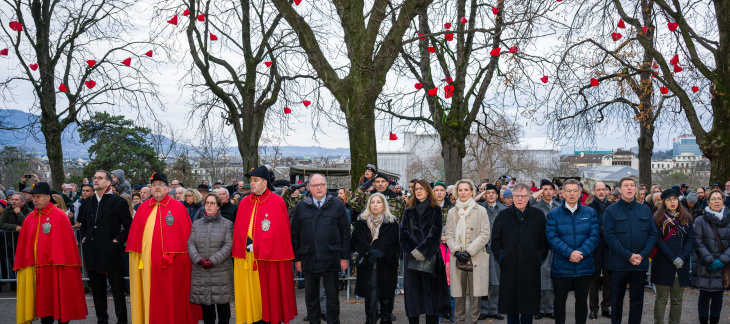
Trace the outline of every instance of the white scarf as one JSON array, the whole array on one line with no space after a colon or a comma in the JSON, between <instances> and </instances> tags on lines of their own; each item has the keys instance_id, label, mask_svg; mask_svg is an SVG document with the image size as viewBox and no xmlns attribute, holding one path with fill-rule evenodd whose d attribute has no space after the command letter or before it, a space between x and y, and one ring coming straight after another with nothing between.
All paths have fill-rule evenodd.
<instances>
[{"instance_id":1,"label":"white scarf","mask_svg":"<svg viewBox=\"0 0 730 324\"><path fill-rule=\"evenodd\" d=\"M705 212L710 214L714 216L719 220L722 220L724 214L725 206L722 206L722 207L721 211L718 212L712 211L708 205L706 208L705 206Z\"/></svg>"},{"instance_id":2,"label":"white scarf","mask_svg":"<svg viewBox=\"0 0 730 324\"><path fill-rule=\"evenodd\" d=\"M467 248L466 241L466 231L468 227L468 222L466 218L469 216L472 210L476 206L476 202L470 197L466 202L462 202L461 200L457 199L456 205L458 219L455 232L456 234L457 241L459 244L459 251L463 251Z\"/></svg>"}]
</instances>

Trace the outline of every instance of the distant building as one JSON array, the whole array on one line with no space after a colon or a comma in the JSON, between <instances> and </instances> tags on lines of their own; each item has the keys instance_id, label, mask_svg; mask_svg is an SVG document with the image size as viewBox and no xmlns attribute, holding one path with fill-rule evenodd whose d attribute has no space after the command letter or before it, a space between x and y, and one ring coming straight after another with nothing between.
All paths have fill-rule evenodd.
<instances>
[{"instance_id":1,"label":"distant building","mask_svg":"<svg viewBox=\"0 0 730 324\"><path fill-rule=\"evenodd\" d=\"M690 153L693 155L699 155L699 156L703 155L699 147L696 142L696 137L692 135L688 135L684 134L686 135L682 135L678 138L673 139L673 158L675 158L683 153Z\"/></svg>"},{"instance_id":2,"label":"distant building","mask_svg":"<svg viewBox=\"0 0 730 324\"><path fill-rule=\"evenodd\" d=\"M668 159L652 161L652 173L655 173L668 170L676 170L686 174L692 172L698 172L709 175L709 161L701 155L697 155L690 152L684 152L672 159Z\"/></svg>"},{"instance_id":3,"label":"distant building","mask_svg":"<svg viewBox=\"0 0 730 324\"><path fill-rule=\"evenodd\" d=\"M625 177L631 177L638 180L639 172L638 170L630 167L617 165L615 166L610 166L602 165L600 166L580 168L579 171L586 187L590 187L597 182L603 182L612 186L621 179Z\"/></svg>"},{"instance_id":4,"label":"distant building","mask_svg":"<svg viewBox=\"0 0 730 324\"><path fill-rule=\"evenodd\" d=\"M639 162L637 154L620 148L615 151L575 151L573 155L567 156L562 161L568 165L569 169L576 170L583 168L601 166L625 166L635 169L639 169Z\"/></svg>"}]
</instances>

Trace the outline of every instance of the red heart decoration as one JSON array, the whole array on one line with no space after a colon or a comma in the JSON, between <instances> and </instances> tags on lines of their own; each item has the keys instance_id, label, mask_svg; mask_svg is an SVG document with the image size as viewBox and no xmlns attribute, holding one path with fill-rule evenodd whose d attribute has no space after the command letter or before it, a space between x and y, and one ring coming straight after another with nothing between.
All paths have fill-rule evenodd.
<instances>
[{"instance_id":1,"label":"red heart decoration","mask_svg":"<svg viewBox=\"0 0 730 324\"><path fill-rule=\"evenodd\" d=\"M96 63L98 63L94 60L88 60L86 61L89 67L92 68L93 68Z\"/></svg>"},{"instance_id":2,"label":"red heart decoration","mask_svg":"<svg viewBox=\"0 0 730 324\"><path fill-rule=\"evenodd\" d=\"M652 73L651 77L654 78L656 78L656 74L654 73Z\"/></svg>"},{"instance_id":3,"label":"red heart decoration","mask_svg":"<svg viewBox=\"0 0 730 324\"><path fill-rule=\"evenodd\" d=\"M219 38L215 35L211 33L210 34L210 40L213 41L217 41L218 39Z\"/></svg>"},{"instance_id":4,"label":"red heart decoration","mask_svg":"<svg viewBox=\"0 0 730 324\"><path fill-rule=\"evenodd\" d=\"M428 46L427 51L431 53L435 53L435 48L433 47L429 47Z\"/></svg>"},{"instance_id":5,"label":"red heart decoration","mask_svg":"<svg viewBox=\"0 0 730 324\"><path fill-rule=\"evenodd\" d=\"M452 77L448 76L446 76L445 81L448 83L454 82L453 81Z\"/></svg>"},{"instance_id":6,"label":"red heart decoration","mask_svg":"<svg viewBox=\"0 0 730 324\"><path fill-rule=\"evenodd\" d=\"M438 93L438 88L433 88L429 90L428 89L428 94L431 96L436 96Z\"/></svg>"},{"instance_id":7,"label":"red heart decoration","mask_svg":"<svg viewBox=\"0 0 730 324\"><path fill-rule=\"evenodd\" d=\"M518 48L515 46L511 47L510 46L509 52L515 54L513 53L517 53L518 52Z\"/></svg>"},{"instance_id":8,"label":"red heart decoration","mask_svg":"<svg viewBox=\"0 0 730 324\"><path fill-rule=\"evenodd\" d=\"M447 99L452 97L453 96L453 92L446 92L445 94L445 98Z\"/></svg>"},{"instance_id":9,"label":"red heart decoration","mask_svg":"<svg viewBox=\"0 0 730 324\"><path fill-rule=\"evenodd\" d=\"M613 33L611 34L613 41L617 41L622 38L622 34L618 33Z\"/></svg>"},{"instance_id":10,"label":"red heart decoration","mask_svg":"<svg viewBox=\"0 0 730 324\"><path fill-rule=\"evenodd\" d=\"M593 78L591 78L590 80L590 84L593 88L594 87L599 85L599 81L597 79Z\"/></svg>"},{"instance_id":11,"label":"red heart decoration","mask_svg":"<svg viewBox=\"0 0 730 324\"><path fill-rule=\"evenodd\" d=\"M284 107L284 113L286 114L290 114L292 112L290 108L286 107Z\"/></svg>"},{"instance_id":12,"label":"red heart decoration","mask_svg":"<svg viewBox=\"0 0 730 324\"><path fill-rule=\"evenodd\" d=\"M153 56L153 51L151 50L145 53L146 56L151 57Z\"/></svg>"},{"instance_id":13,"label":"red heart decoration","mask_svg":"<svg viewBox=\"0 0 730 324\"><path fill-rule=\"evenodd\" d=\"M268 61L263 63L267 66L265 67L270 67L272 64L272 62Z\"/></svg>"},{"instance_id":14,"label":"red heart decoration","mask_svg":"<svg viewBox=\"0 0 730 324\"><path fill-rule=\"evenodd\" d=\"M38 64L30 64L29 66L31 70L36 71L38 68Z\"/></svg>"},{"instance_id":15,"label":"red heart decoration","mask_svg":"<svg viewBox=\"0 0 730 324\"><path fill-rule=\"evenodd\" d=\"M419 33L418 35L419 37L425 35L423 33ZM420 39L421 41L425 40L425 37L421 37Z\"/></svg>"},{"instance_id":16,"label":"red heart decoration","mask_svg":"<svg viewBox=\"0 0 730 324\"><path fill-rule=\"evenodd\" d=\"M678 73L683 71L683 68L682 67L678 65L674 65L674 69L673 69L675 73Z\"/></svg>"},{"instance_id":17,"label":"red heart decoration","mask_svg":"<svg viewBox=\"0 0 730 324\"><path fill-rule=\"evenodd\" d=\"M492 10L493 14L497 15L500 11L500 9L496 7L492 8Z\"/></svg>"},{"instance_id":18,"label":"red heart decoration","mask_svg":"<svg viewBox=\"0 0 730 324\"><path fill-rule=\"evenodd\" d=\"M190 12L188 8L186 8L183 13L182 15L185 16L189 16L190 14Z\"/></svg>"},{"instance_id":19,"label":"red heart decoration","mask_svg":"<svg viewBox=\"0 0 730 324\"><path fill-rule=\"evenodd\" d=\"M302 0L293 0L296 5L299 5L300 4Z\"/></svg>"},{"instance_id":20,"label":"red heart decoration","mask_svg":"<svg viewBox=\"0 0 730 324\"><path fill-rule=\"evenodd\" d=\"M203 14L201 14L197 16L197 20L201 22L205 21L205 15Z\"/></svg>"},{"instance_id":21,"label":"red heart decoration","mask_svg":"<svg viewBox=\"0 0 730 324\"><path fill-rule=\"evenodd\" d=\"M166 21L171 24L176 25L178 24L178 19L176 14L174 17L173 16L170 20Z\"/></svg>"},{"instance_id":22,"label":"red heart decoration","mask_svg":"<svg viewBox=\"0 0 730 324\"><path fill-rule=\"evenodd\" d=\"M445 39L448 41L453 41L454 38L454 34L452 33L448 33L450 34L445 34Z\"/></svg>"},{"instance_id":23,"label":"red heart decoration","mask_svg":"<svg viewBox=\"0 0 730 324\"><path fill-rule=\"evenodd\" d=\"M92 89L96 84L96 82L92 80L88 80L90 81L85 81L85 85L90 89Z\"/></svg>"},{"instance_id":24,"label":"red heart decoration","mask_svg":"<svg viewBox=\"0 0 730 324\"><path fill-rule=\"evenodd\" d=\"M418 90L419 90L424 86L420 83L415 83L414 87Z\"/></svg>"},{"instance_id":25,"label":"red heart decoration","mask_svg":"<svg viewBox=\"0 0 730 324\"><path fill-rule=\"evenodd\" d=\"M9 24L10 28L15 31L19 32L23 31L23 25L16 21L11 21Z\"/></svg>"},{"instance_id":26,"label":"red heart decoration","mask_svg":"<svg viewBox=\"0 0 730 324\"><path fill-rule=\"evenodd\" d=\"M655 62L653 64L653 68L655 69L659 68L658 64Z\"/></svg>"},{"instance_id":27,"label":"red heart decoration","mask_svg":"<svg viewBox=\"0 0 730 324\"><path fill-rule=\"evenodd\" d=\"M623 28L625 28L625 24L623 20L620 18L618 23L617 26L619 28L625 29Z\"/></svg>"},{"instance_id":28,"label":"red heart decoration","mask_svg":"<svg viewBox=\"0 0 730 324\"><path fill-rule=\"evenodd\" d=\"M1 50L0 51L0 55L5 56L9 55L8 54L8 49L6 48Z\"/></svg>"},{"instance_id":29,"label":"red heart decoration","mask_svg":"<svg viewBox=\"0 0 730 324\"><path fill-rule=\"evenodd\" d=\"M122 65L123 64L129 67L131 63L131 58L126 58L126 59L122 61Z\"/></svg>"},{"instance_id":30,"label":"red heart decoration","mask_svg":"<svg viewBox=\"0 0 730 324\"><path fill-rule=\"evenodd\" d=\"M648 27L644 26L643 25L642 30L644 35L646 35L647 31L648 31Z\"/></svg>"},{"instance_id":31,"label":"red heart decoration","mask_svg":"<svg viewBox=\"0 0 730 324\"><path fill-rule=\"evenodd\" d=\"M678 55L676 55L670 60L670 64L675 65L677 65L679 61L679 59Z\"/></svg>"},{"instance_id":32,"label":"red heart decoration","mask_svg":"<svg viewBox=\"0 0 730 324\"><path fill-rule=\"evenodd\" d=\"M700 89L696 86L692 86L691 88L693 92L694 93L698 92Z\"/></svg>"},{"instance_id":33,"label":"red heart decoration","mask_svg":"<svg viewBox=\"0 0 730 324\"><path fill-rule=\"evenodd\" d=\"M665 87L661 87L660 90L661 94L668 94L669 90L669 89Z\"/></svg>"},{"instance_id":34,"label":"red heart decoration","mask_svg":"<svg viewBox=\"0 0 730 324\"><path fill-rule=\"evenodd\" d=\"M455 91L454 90L454 86L452 85L448 85L444 87L444 91L447 93Z\"/></svg>"},{"instance_id":35,"label":"red heart decoration","mask_svg":"<svg viewBox=\"0 0 730 324\"><path fill-rule=\"evenodd\" d=\"M308 107L311 103L310 101L306 100L305 99L302 103L306 106L304 107Z\"/></svg>"},{"instance_id":36,"label":"red heart decoration","mask_svg":"<svg viewBox=\"0 0 730 324\"><path fill-rule=\"evenodd\" d=\"M452 25L450 24L452 23L445 23L444 26L445 29L450 29Z\"/></svg>"},{"instance_id":37,"label":"red heart decoration","mask_svg":"<svg viewBox=\"0 0 730 324\"><path fill-rule=\"evenodd\" d=\"M462 25L463 24L467 24L468 22L468 21L465 17L461 17L460 21Z\"/></svg>"},{"instance_id":38,"label":"red heart decoration","mask_svg":"<svg viewBox=\"0 0 730 324\"><path fill-rule=\"evenodd\" d=\"M674 31L678 28L678 23L674 22L675 23L671 22L670 22L666 25L668 25L668 29L673 32Z\"/></svg>"},{"instance_id":39,"label":"red heart decoration","mask_svg":"<svg viewBox=\"0 0 730 324\"><path fill-rule=\"evenodd\" d=\"M494 57L498 57L500 55L501 49L502 48L495 48L490 51L490 55Z\"/></svg>"},{"instance_id":40,"label":"red heart decoration","mask_svg":"<svg viewBox=\"0 0 730 324\"><path fill-rule=\"evenodd\" d=\"M541 78L540 79L543 83L547 83L548 81L548 76L544 76Z\"/></svg>"},{"instance_id":41,"label":"red heart decoration","mask_svg":"<svg viewBox=\"0 0 730 324\"><path fill-rule=\"evenodd\" d=\"M389 134L389 139L392 141L398 140L398 139L397 135L391 132Z\"/></svg>"},{"instance_id":42,"label":"red heart decoration","mask_svg":"<svg viewBox=\"0 0 730 324\"><path fill-rule=\"evenodd\" d=\"M61 83L58 89L62 92L67 92L68 90L64 83Z\"/></svg>"}]
</instances>

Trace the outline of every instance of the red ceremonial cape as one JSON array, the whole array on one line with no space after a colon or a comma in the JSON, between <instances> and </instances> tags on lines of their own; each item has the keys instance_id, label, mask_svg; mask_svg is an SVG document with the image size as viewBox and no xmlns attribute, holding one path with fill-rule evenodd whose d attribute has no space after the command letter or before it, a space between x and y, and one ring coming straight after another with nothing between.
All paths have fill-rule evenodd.
<instances>
[{"instance_id":1,"label":"red ceremonial cape","mask_svg":"<svg viewBox=\"0 0 730 324\"><path fill-rule=\"evenodd\" d=\"M238 207L233 236L232 257L246 259L247 235L251 218L254 217L252 236L255 259L265 261L277 261L294 260L294 255L291 240L291 234L290 223L287 208L282 198L267 189L261 196L251 194L242 200ZM267 216L271 226L267 232L262 229L262 222Z\"/></svg>"},{"instance_id":2,"label":"red ceremonial cape","mask_svg":"<svg viewBox=\"0 0 730 324\"><path fill-rule=\"evenodd\" d=\"M53 204L49 203L43 210L34 210L23 222L19 236L13 269L16 271L36 265L36 279L35 304L36 316L41 317L51 316L64 322L75 320L84 319L88 312L81 276L81 261L75 235L67 215ZM51 225L48 233L44 233L43 226L47 223Z\"/></svg>"},{"instance_id":3,"label":"red ceremonial cape","mask_svg":"<svg viewBox=\"0 0 730 324\"><path fill-rule=\"evenodd\" d=\"M148 217L157 217L152 243L151 265L144 265L151 268L151 279L149 319L150 323L197 323L202 317L199 306L190 303L189 298L191 278L192 263L187 254L187 243L192 224L185 207L180 202L166 197L159 203L153 198L144 202L139 206L131 225L127 243L126 251L142 253L142 242ZM157 210L156 215L150 215L156 204ZM168 214L172 216L173 220L171 225L167 218Z\"/></svg>"}]
</instances>

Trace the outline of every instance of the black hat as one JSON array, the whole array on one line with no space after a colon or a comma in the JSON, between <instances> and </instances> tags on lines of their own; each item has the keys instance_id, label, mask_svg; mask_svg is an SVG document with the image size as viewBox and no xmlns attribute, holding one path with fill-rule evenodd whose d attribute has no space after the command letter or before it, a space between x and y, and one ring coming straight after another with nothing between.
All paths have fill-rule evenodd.
<instances>
[{"instance_id":1,"label":"black hat","mask_svg":"<svg viewBox=\"0 0 730 324\"><path fill-rule=\"evenodd\" d=\"M540 180L540 188L542 188L544 186L554 186L553 182L548 179L544 179Z\"/></svg>"},{"instance_id":2,"label":"black hat","mask_svg":"<svg viewBox=\"0 0 730 324\"><path fill-rule=\"evenodd\" d=\"M201 185L198 185L197 189L200 190L210 191L210 189L207 185L203 184L199 184Z\"/></svg>"},{"instance_id":3,"label":"black hat","mask_svg":"<svg viewBox=\"0 0 730 324\"><path fill-rule=\"evenodd\" d=\"M271 191L273 192L275 190L271 181L270 182L270 177L269 172L267 167L262 165L254 169L249 172L243 175L249 178L252 177L258 177L263 179L267 181L267 188Z\"/></svg>"},{"instance_id":4,"label":"black hat","mask_svg":"<svg viewBox=\"0 0 730 324\"><path fill-rule=\"evenodd\" d=\"M224 184L220 181L217 181L213 184L222 184L220 185Z\"/></svg>"},{"instance_id":5,"label":"black hat","mask_svg":"<svg viewBox=\"0 0 730 324\"><path fill-rule=\"evenodd\" d=\"M373 165L372 164L368 164L367 163L366 170L370 170L374 173L378 172L377 171L377 168Z\"/></svg>"},{"instance_id":6,"label":"black hat","mask_svg":"<svg viewBox=\"0 0 730 324\"><path fill-rule=\"evenodd\" d=\"M382 178L389 182L389 179L385 174L381 173L377 173L373 178L373 180L378 178Z\"/></svg>"},{"instance_id":7,"label":"black hat","mask_svg":"<svg viewBox=\"0 0 730 324\"><path fill-rule=\"evenodd\" d=\"M682 184L681 183L680 188L688 188L690 187L686 184Z\"/></svg>"},{"instance_id":8,"label":"black hat","mask_svg":"<svg viewBox=\"0 0 730 324\"><path fill-rule=\"evenodd\" d=\"M493 190L498 193L499 193L500 190L493 184L489 183L485 185L485 191L492 190Z\"/></svg>"},{"instance_id":9,"label":"black hat","mask_svg":"<svg viewBox=\"0 0 730 324\"><path fill-rule=\"evenodd\" d=\"M30 187L32 189L28 192L31 194L43 194L48 195L51 197L50 202L54 204L56 204L56 202L52 195L52 192L50 187L48 183L44 182L40 182L36 184L35 184Z\"/></svg>"},{"instance_id":10,"label":"black hat","mask_svg":"<svg viewBox=\"0 0 730 324\"><path fill-rule=\"evenodd\" d=\"M662 192L661 197L662 200L665 200L671 197L679 197L679 192L678 192L674 189L667 189Z\"/></svg>"},{"instance_id":11,"label":"black hat","mask_svg":"<svg viewBox=\"0 0 730 324\"><path fill-rule=\"evenodd\" d=\"M713 187L718 187L722 189L722 187L721 182L715 182L712 187L715 188Z\"/></svg>"},{"instance_id":12,"label":"black hat","mask_svg":"<svg viewBox=\"0 0 730 324\"><path fill-rule=\"evenodd\" d=\"M167 178L163 173L159 172L154 172L151 176L149 180L151 180L148 182L152 183L156 181L161 181L165 183L167 185L169 185Z\"/></svg>"}]
</instances>

